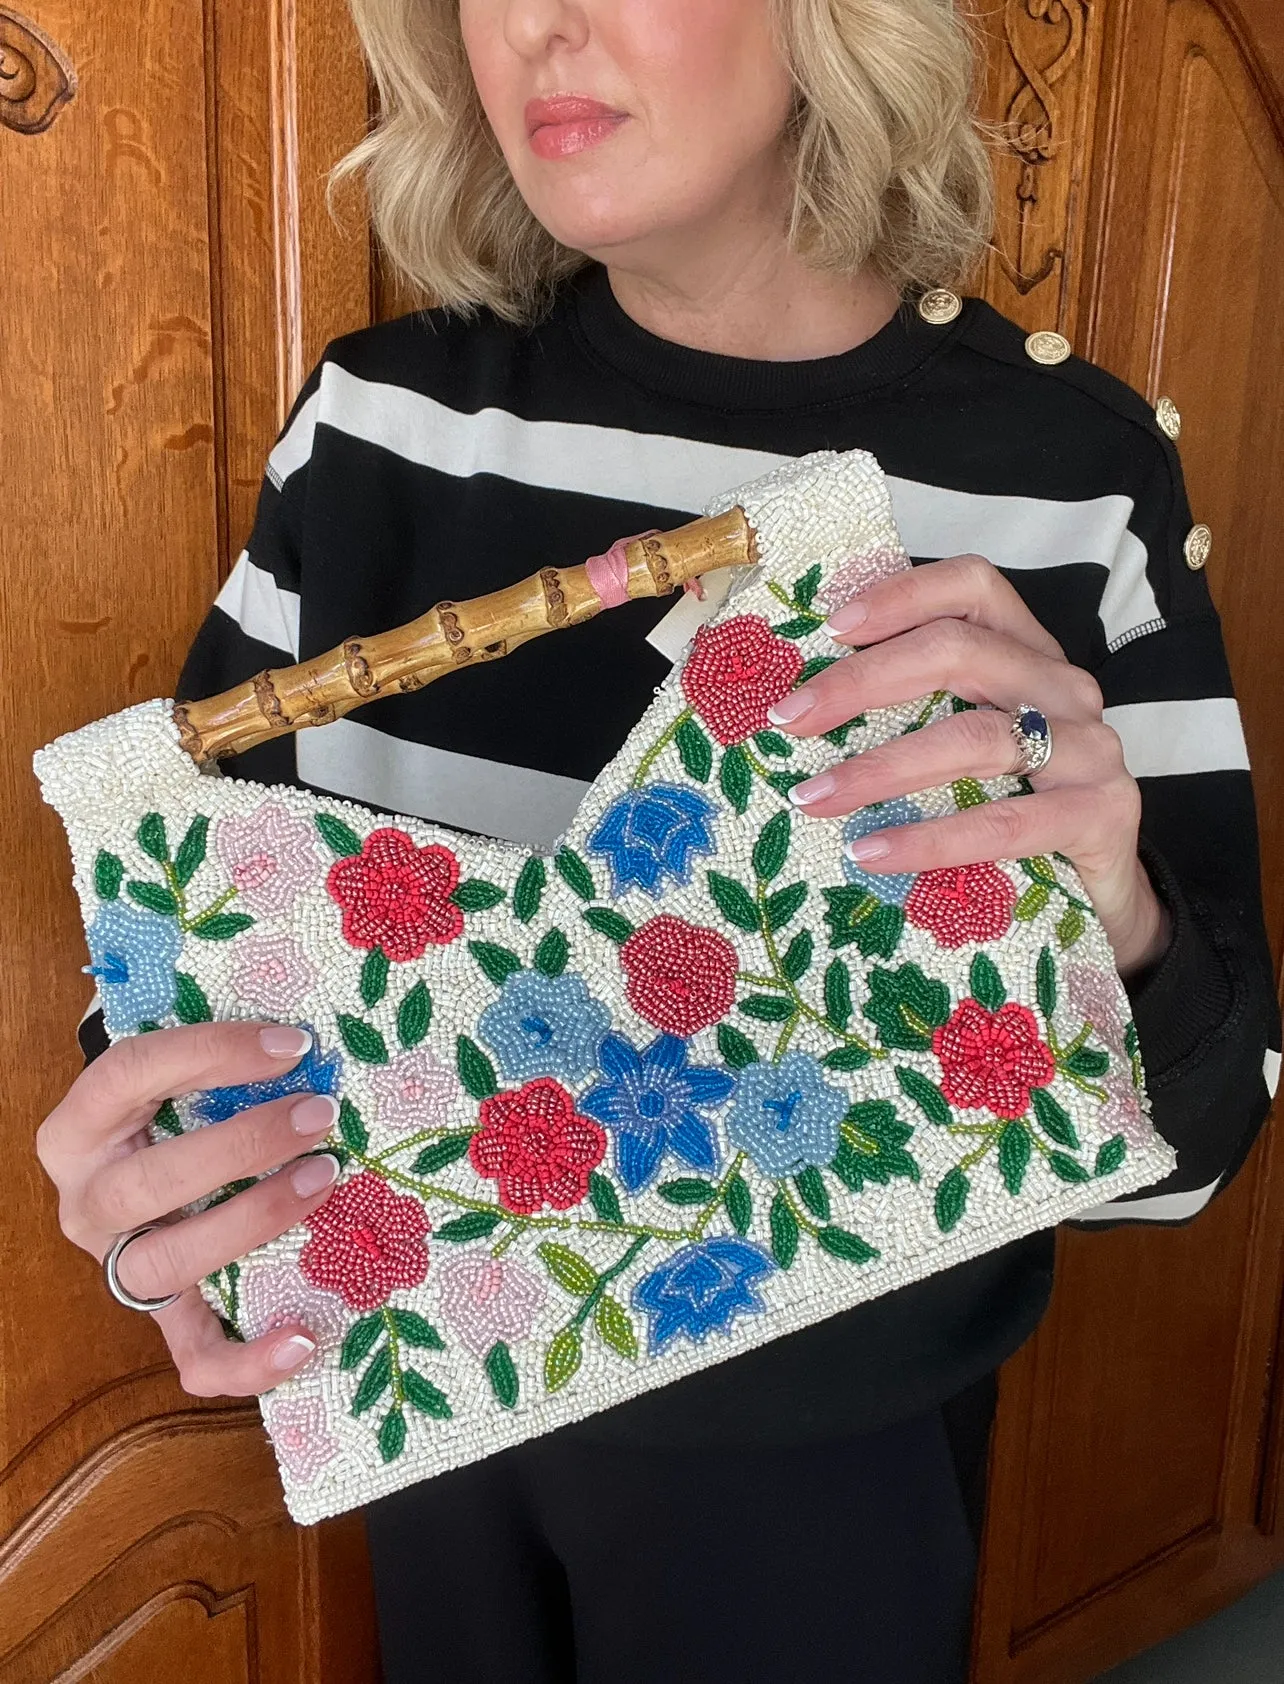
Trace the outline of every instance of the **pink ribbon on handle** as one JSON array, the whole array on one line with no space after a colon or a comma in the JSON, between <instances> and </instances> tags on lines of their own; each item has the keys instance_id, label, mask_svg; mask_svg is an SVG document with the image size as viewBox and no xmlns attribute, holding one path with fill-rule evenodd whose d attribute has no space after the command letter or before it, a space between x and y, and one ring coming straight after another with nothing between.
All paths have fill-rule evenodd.
<instances>
[{"instance_id":1,"label":"pink ribbon on handle","mask_svg":"<svg viewBox=\"0 0 1284 1684\"><path fill-rule=\"evenodd\" d=\"M590 557L585 562L586 573L590 585L604 608L612 608L621 605L628 600L627 582L628 578L628 567L624 552L626 545L638 539L654 535L661 529L650 529L645 532L619 539L604 554Z\"/></svg>"}]
</instances>

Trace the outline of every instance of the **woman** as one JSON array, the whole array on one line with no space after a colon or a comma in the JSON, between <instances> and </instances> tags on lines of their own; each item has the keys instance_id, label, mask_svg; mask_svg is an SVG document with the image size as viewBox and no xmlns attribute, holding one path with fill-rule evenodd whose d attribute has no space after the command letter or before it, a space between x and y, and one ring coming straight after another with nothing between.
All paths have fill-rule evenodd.
<instances>
[{"instance_id":1,"label":"woman","mask_svg":"<svg viewBox=\"0 0 1284 1684\"><path fill-rule=\"evenodd\" d=\"M858 649L777 707L779 730L812 736L874 707L944 688L987 705L855 759L793 791L801 814L852 814L852 871L890 874L1058 850L1076 863L1108 931L1137 1020L1157 1125L1181 1155L1167 1183L1096 1213L1107 1220L1189 1219L1238 1168L1264 1115L1263 1053L1276 1032L1258 897L1252 794L1234 743L1168 740L1157 757L1153 733L1235 712L1205 579L1182 559L1191 523L1175 451L1142 399L1104 373L1046 350L979 302L944 293L983 247L990 202L984 152L969 113L970 52L948 0L450 0L446 0L355 0L385 115L346 166L363 171L390 260L444 306L338 340L309 378L270 460L252 539L190 652L178 694L194 697L457 598L602 550L621 533L680 524L717 491L814 448L870 448L888 471L906 545L926 566L827 608L835 635ZM995 1370L1038 1324L1052 1281L1053 1231L1045 1231L526 1446L380 1501L367 1510L387 1684L432 1680L676 1684L859 1677L880 1684L938 1684L963 1678ZM144 1123L166 1094L282 1075L305 1049L284 1025L169 1028L102 1052L40 1129L39 1152L61 1193L64 1231L89 1250L226 1182L285 1166L214 1209L141 1236L121 1258L121 1281L138 1296L183 1295L156 1315L189 1392L260 1393L309 1360L316 1345L297 1324L244 1344L228 1342L192 1282L299 1221L328 1196L335 1160L304 1153L334 1122L331 1100L279 1100L193 1136L149 1147ZM229 773L311 787L534 845L553 841L692 630L691 608L639 602L446 684L246 753ZM918 823L891 802L921 788L1011 769L1011 711L1029 701L1048 714L1056 744L1029 797ZM1198 775L1144 775L1195 761Z\"/></svg>"}]
</instances>

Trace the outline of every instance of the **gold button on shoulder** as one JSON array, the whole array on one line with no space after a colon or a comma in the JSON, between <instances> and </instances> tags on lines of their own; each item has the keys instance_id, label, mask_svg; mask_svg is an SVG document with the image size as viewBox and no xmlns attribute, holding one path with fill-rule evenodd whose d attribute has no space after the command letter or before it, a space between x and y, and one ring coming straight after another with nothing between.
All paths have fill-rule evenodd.
<instances>
[{"instance_id":1,"label":"gold button on shoulder","mask_svg":"<svg viewBox=\"0 0 1284 1684\"><path fill-rule=\"evenodd\" d=\"M958 295L946 289L938 288L926 292L919 298L918 311L923 320L933 325L945 325L957 318L962 309L962 302Z\"/></svg>"},{"instance_id":2,"label":"gold button on shoulder","mask_svg":"<svg viewBox=\"0 0 1284 1684\"><path fill-rule=\"evenodd\" d=\"M1187 566L1192 570L1200 570L1205 566L1210 556L1212 547L1212 532L1206 524L1199 523L1192 527L1187 536L1184 545L1184 553Z\"/></svg>"},{"instance_id":3,"label":"gold button on shoulder","mask_svg":"<svg viewBox=\"0 0 1284 1684\"><path fill-rule=\"evenodd\" d=\"M1161 396L1156 406L1155 413L1158 425L1171 440L1177 441L1181 430L1181 416L1172 400L1166 396Z\"/></svg>"},{"instance_id":4,"label":"gold button on shoulder","mask_svg":"<svg viewBox=\"0 0 1284 1684\"><path fill-rule=\"evenodd\" d=\"M1030 334L1025 342L1026 353L1037 363L1050 366L1063 362L1072 355L1072 347L1069 341L1059 333L1048 329Z\"/></svg>"}]
</instances>

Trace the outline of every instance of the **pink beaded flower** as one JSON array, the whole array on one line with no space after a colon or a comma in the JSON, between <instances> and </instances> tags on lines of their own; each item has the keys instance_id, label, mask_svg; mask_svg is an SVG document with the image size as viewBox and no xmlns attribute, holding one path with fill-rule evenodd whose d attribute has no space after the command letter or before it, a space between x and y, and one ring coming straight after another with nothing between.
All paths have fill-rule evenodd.
<instances>
[{"instance_id":1,"label":"pink beaded flower","mask_svg":"<svg viewBox=\"0 0 1284 1684\"><path fill-rule=\"evenodd\" d=\"M685 697L721 745L739 744L768 726L767 711L791 689L803 668L803 658L795 643L777 635L765 619L754 615L741 615L713 627L701 626L680 678Z\"/></svg>"},{"instance_id":2,"label":"pink beaded flower","mask_svg":"<svg viewBox=\"0 0 1284 1684\"><path fill-rule=\"evenodd\" d=\"M394 1290L421 1284L428 1271L428 1250L425 1239L429 1229L427 1213L417 1198L396 1194L379 1175L365 1171L335 1189L327 1201L302 1219L312 1233L300 1256L300 1268L305 1278L314 1285L340 1294L351 1309L366 1311L380 1307Z\"/></svg>"},{"instance_id":3,"label":"pink beaded flower","mask_svg":"<svg viewBox=\"0 0 1284 1684\"><path fill-rule=\"evenodd\" d=\"M1122 1055L1124 1047L1124 1033L1119 1014L1116 980L1100 969L1084 964L1067 965L1065 972L1066 992L1073 1007L1093 1025L1099 1036L1111 1049Z\"/></svg>"},{"instance_id":4,"label":"pink beaded flower","mask_svg":"<svg viewBox=\"0 0 1284 1684\"><path fill-rule=\"evenodd\" d=\"M317 874L318 863L309 826L279 802L268 801L246 816L227 815L216 824L215 850L246 905L259 915L272 916L286 912L303 889Z\"/></svg>"},{"instance_id":5,"label":"pink beaded flower","mask_svg":"<svg viewBox=\"0 0 1284 1684\"><path fill-rule=\"evenodd\" d=\"M1100 1081L1110 1097L1101 1114L1101 1127L1122 1133L1128 1142L1140 1148L1152 1144L1156 1133L1153 1124L1144 1111L1138 1094L1129 1077L1112 1073Z\"/></svg>"},{"instance_id":6,"label":"pink beaded flower","mask_svg":"<svg viewBox=\"0 0 1284 1684\"><path fill-rule=\"evenodd\" d=\"M395 1129L408 1130L438 1124L444 1121L460 1090L458 1078L424 1046L396 1057L386 1066L377 1068L371 1076L371 1084L377 1096L377 1111L380 1122Z\"/></svg>"},{"instance_id":7,"label":"pink beaded flower","mask_svg":"<svg viewBox=\"0 0 1284 1684\"><path fill-rule=\"evenodd\" d=\"M317 980L317 971L296 940L286 935L260 935L256 933L244 936L236 946L233 984L240 997L272 1014L288 1014L310 993Z\"/></svg>"},{"instance_id":8,"label":"pink beaded flower","mask_svg":"<svg viewBox=\"0 0 1284 1684\"><path fill-rule=\"evenodd\" d=\"M346 1332L349 1320L340 1297L312 1286L292 1264L270 1263L250 1267L242 1274L238 1317L240 1329L247 1339L255 1339L290 1322L299 1321L314 1334L322 1348L340 1344Z\"/></svg>"},{"instance_id":9,"label":"pink beaded flower","mask_svg":"<svg viewBox=\"0 0 1284 1684\"><path fill-rule=\"evenodd\" d=\"M852 597L880 580L907 569L906 561L890 549L880 548L868 554L855 554L848 557L817 592L814 606L831 615Z\"/></svg>"},{"instance_id":10,"label":"pink beaded flower","mask_svg":"<svg viewBox=\"0 0 1284 1684\"><path fill-rule=\"evenodd\" d=\"M465 1347L477 1358L484 1358L496 1342L514 1343L528 1336L547 1294L543 1282L519 1263L474 1252L452 1258L442 1265L438 1274L439 1298L444 1316Z\"/></svg>"},{"instance_id":11,"label":"pink beaded flower","mask_svg":"<svg viewBox=\"0 0 1284 1684\"><path fill-rule=\"evenodd\" d=\"M279 1458L294 1479L302 1483L310 1481L339 1449L338 1441L326 1431L325 1405L319 1398L283 1398L264 1400L265 1423L274 1443Z\"/></svg>"}]
</instances>

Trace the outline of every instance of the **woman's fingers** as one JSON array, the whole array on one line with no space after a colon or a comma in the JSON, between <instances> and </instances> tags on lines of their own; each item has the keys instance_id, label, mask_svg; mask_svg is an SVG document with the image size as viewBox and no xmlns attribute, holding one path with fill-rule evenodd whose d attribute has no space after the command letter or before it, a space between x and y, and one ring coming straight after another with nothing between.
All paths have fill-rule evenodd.
<instances>
[{"instance_id":1,"label":"woman's fingers","mask_svg":"<svg viewBox=\"0 0 1284 1684\"><path fill-rule=\"evenodd\" d=\"M314 1355L318 1344L302 1323L290 1322L249 1342L227 1340L219 1321L194 1286L172 1305L153 1314L172 1353L183 1389L193 1396L254 1396L277 1386L288 1375L299 1371Z\"/></svg>"},{"instance_id":2,"label":"woman's fingers","mask_svg":"<svg viewBox=\"0 0 1284 1684\"><path fill-rule=\"evenodd\" d=\"M959 620L941 619L842 658L780 700L767 714L771 723L802 737L822 734L868 710L911 701L938 690L951 691L966 700L991 703L1008 710L1027 702L1051 717L1078 719L1100 716L1102 702L1099 688L1087 672L1031 649L1008 636Z\"/></svg>"},{"instance_id":3,"label":"woman's fingers","mask_svg":"<svg viewBox=\"0 0 1284 1684\"><path fill-rule=\"evenodd\" d=\"M165 1224L133 1240L118 1259L117 1274L122 1285L136 1297L159 1298L186 1288L293 1227L327 1198L339 1171L338 1160L326 1152L304 1157L209 1209ZM137 1224L125 1221L118 1232Z\"/></svg>"},{"instance_id":4,"label":"woman's fingers","mask_svg":"<svg viewBox=\"0 0 1284 1684\"><path fill-rule=\"evenodd\" d=\"M1011 772L1015 755L1010 716L1002 711L981 709L964 712L856 755L791 789L790 799L810 816L831 817L913 793L946 785L960 778L991 779ZM1055 752L1046 771L1033 775L1035 789L1096 783L1105 778L1125 775L1122 748L1116 734L1100 721L1053 721Z\"/></svg>"},{"instance_id":5,"label":"woman's fingers","mask_svg":"<svg viewBox=\"0 0 1284 1684\"><path fill-rule=\"evenodd\" d=\"M950 557L881 580L851 599L829 617L825 629L838 641L861 645L877 643L938 618L953 618L967 621L1010 637L1051 659L1064 659L1060 645L1042 626L1007 579L988 561L975 554Z\"/></svg>"}]
</instances>

